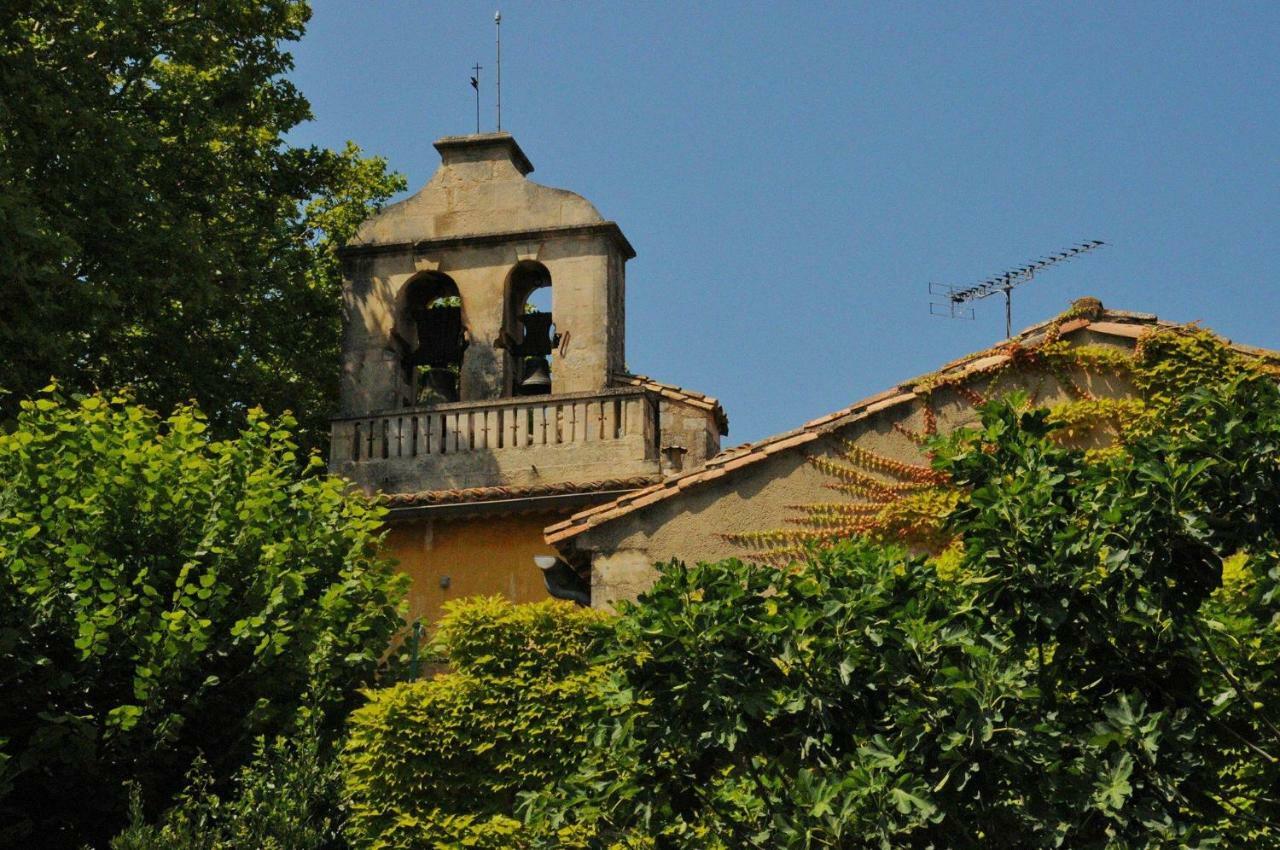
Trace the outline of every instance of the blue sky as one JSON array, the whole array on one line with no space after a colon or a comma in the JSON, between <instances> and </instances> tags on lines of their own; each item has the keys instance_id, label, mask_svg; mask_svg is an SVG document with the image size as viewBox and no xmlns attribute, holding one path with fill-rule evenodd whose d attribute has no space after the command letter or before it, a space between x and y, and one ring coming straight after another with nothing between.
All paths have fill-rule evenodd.
<instances>
[{"instance_id":1,"label":"blue sky","mask_svg":"<svg viewBox=\"0 0 1280 850\"><path fill-rule=\"evenodd\" d=\"M493 129L493 11L503 13L503 121L535 164L533 180L579 192L620 225L639 253L628 267L628 363L633 370L720 397L732 420L727 446L782 431L1003 337L1001 299L982 301L972 322L929 317L927 282L967 284L1087 238L1104 239L1110 247L1045 273L1014 295L1014 330L1056 314L1081 295L1178 321L1198 320L1234 339L1280 349L1280 3L668 3L506 3L315 0L315 15L295 54L294 80L312 102L316 119L294 132L295 141L337 147L349 139L387 158L418 190L438 164L433 139L476 129L470 65L483 64L482 130Z\"/></svg>"}]
</instances>

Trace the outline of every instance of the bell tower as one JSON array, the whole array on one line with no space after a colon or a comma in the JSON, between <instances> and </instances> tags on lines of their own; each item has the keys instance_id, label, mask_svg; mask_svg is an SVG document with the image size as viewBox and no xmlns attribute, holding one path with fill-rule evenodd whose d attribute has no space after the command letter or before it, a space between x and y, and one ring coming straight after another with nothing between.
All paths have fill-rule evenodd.
<instances>
[{"instance_id":1,"label":"bell tower","mask_svg":"<svg viewBox=\"0 0 1280 850\"><path fill-rule=\"evenodd\" d=\"M344 340L339 414L332 420L330 468L367 491L388 496L393 553L414 577L414 607L428 615L451 594L501 592L518 601L546 597L531 557L555 554L542 540L542 528L575 510L659 481L665 474L700 464L717 452L728 422L716 400L625 371L625 265L636 254L616 223L607 220L582 196L528 180L534 167L511 135L500 132L438 139L441 165L421 191L368 219L342 251Z\"/></svg>"},{"instance_id":2,"label":"bell tower","mask_svg":"<svg viewBox=\"0 0 1280 850\"><path fill-rule=\"evenodd\" d=\"M602 218L593 205L574 193L542 186L526 179L533 167L511 134L496 133L439 139L435 144L443 163L422 191L367 221L344 251L347 317L342 390L343 414L359 415L414 406L422 402L493 400L532 394L592 392L607 388L610 374L623 372L625 264L635 253L617 225ZM545 286L551 291L551 313L527 311L528 297Z\"/></svg>"}]
</instances>

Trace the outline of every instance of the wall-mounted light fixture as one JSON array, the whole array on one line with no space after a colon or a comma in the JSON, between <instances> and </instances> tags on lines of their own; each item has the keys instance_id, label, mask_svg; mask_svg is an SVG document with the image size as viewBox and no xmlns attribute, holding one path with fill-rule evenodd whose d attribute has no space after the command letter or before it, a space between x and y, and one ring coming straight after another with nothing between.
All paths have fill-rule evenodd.
<instances>
[{"instance_id":1,"label":"wall-mounted light fixture","mask_svg":"<svg viewBox=\"0 0 1280 850\"><path fill-rule=\"evenodd\" d=\"M571 567L561 559L551 555L536 555L533 559L535 564L542 572L546 589L552 597L571 601L584 606L591 606L590 585Z\"/></svg>"}]
</instances>

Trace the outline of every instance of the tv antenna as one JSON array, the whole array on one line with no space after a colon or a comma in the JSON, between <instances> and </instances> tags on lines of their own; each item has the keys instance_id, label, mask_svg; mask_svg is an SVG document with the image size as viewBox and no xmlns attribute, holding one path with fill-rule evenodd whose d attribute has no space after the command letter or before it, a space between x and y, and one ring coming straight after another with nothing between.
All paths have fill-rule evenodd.
<instances>
[{"instance_id":1,"label":"tv antenna","mask_svg":"<svg viewBox=\"0 0 1280 850\"><path fill-rule=\"evenodd\" d=\"M475 91L476 119L476 133L480 134L480 72L483 68L477 62L473 67L473 76L470 77L470 85Z\"/></svg>"},{"instance_id":2,"label":"tv antenna","mask_svg":"<svg viewBox=\"0 0 1280 850\"><path fill-rule=\"evenodd\" d=\"M1000 292L1005 296L1006 339L1012 336L1011 293L1015 288L1032 280L1036 274L1051 266L1068 261L1105 245L1102 240L1086 240L1064 251L1041 258L1029 264L993 276L975 285L960 287L929 282L929 294L941 297L941 301L930 302L930 314L954 318L974 318L973 308L966 305Z\"/></svg>"},{"instance_id":3,"label":"tv antenna","mask_svg":"<svg viewBox=\"0 0 1280 850\"><path fill-rule=\"evenodd\" d=\"M500 28L501 22L501 15L500 10L495 12L494 19L496 35L496 115L497 131L501 132L502 127L501 120L501 32Z\"/></svg>"}]
</instances>

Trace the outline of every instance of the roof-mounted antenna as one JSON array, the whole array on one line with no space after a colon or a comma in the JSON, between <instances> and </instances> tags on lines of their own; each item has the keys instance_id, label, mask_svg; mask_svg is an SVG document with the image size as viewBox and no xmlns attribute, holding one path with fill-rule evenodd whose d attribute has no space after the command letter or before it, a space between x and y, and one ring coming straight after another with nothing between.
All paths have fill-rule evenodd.
<instances>
[{"instance_id":1,"label":"roof-mounted antenna","mask_svg":"<svg viewBox=\"0 0 1280 850\"><path fill-rule=\"evenodd\" d=\"M1106 245L1102 240L1086 240L1064 251L1047 256L1028 264L994 276L977 284L965 287L929 283L929 294L941 297L941 301L930 302L930 314L955 318L975 318L973 309L964 305L987 297L998 292L1003 292L1005 299L1006 339L1012 335L1011 292L1015 288L1032 280L1037 273L1050 266L1064 262Z\"/></svg>"},{"instance_id":2,"label":"roof-mounted antenna","mask_svg":"<svg viewBox=\"0 0 1280 850\"><path fill-rule=\"evenodd\" d=\"M497 131L501 132L502 127L501 116L501 16L500 10L495 12L494 18L496 35L496 105Z\"/></svg>"}]
</instances>

